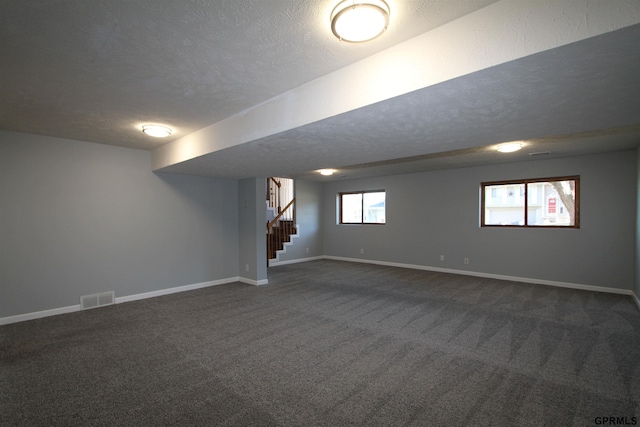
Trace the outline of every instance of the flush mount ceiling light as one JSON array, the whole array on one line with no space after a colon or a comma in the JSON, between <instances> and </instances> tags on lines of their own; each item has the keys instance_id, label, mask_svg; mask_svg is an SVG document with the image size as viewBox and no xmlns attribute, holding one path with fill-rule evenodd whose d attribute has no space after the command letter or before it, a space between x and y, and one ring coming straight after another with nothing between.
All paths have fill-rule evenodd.
<instances>
[{"instance_id":1,"label":"flush mount ceiling light","mask_svg":"<svg viewBox=\"0 0 640 427\"><path fill-rule=\"evenodd\" d=\"M324 176L330 176L334 174L335 172L335 170L333 169L322 169L318 171L320 172L319 173Z\"/></svg>"},{"instance_id":2,"label":"flush mount ceiling light","mask_svg":"<svg viewBox=\"0 0 640 427\"><path fill-rule=\"evenodd\" d=\"M168 127L157 125L143 125L142 128L143 132L148 135L153 137L162 138L170 136L172 134L172 130Z\"/></svg>"},{"instance_id":3,"label":"flush mount ceiling light","mask_svg":"<svg viewBox=\"0 0 640 427\"><path fill-rule=\"evenodd\" d=\"M334 8L331 14L331 28L334 35L342 41L357 43L368 41L382 34L387 28L389 21L390 8L384 0L343 0Z\"/></svg>"},{"instance_id":4,"label":"flush mount ceiling light","mask_svg":"<svg viewBox=\"0 0 640 427\"><path fill-rule=\"evenodd\" d=\"M508 142L498 145L496 148L496 150L502 153L509 153L514 152L519 150L525 145L521 142Z\"/></svg>"}]
</instances>

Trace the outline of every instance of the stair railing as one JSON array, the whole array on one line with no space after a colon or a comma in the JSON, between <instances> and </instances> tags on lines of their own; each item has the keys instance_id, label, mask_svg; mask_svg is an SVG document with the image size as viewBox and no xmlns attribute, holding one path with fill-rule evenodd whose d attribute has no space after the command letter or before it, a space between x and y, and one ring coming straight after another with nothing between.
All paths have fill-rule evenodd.
<instances>
[{"instance_id":1,"label":"stair railing","mask_svg":"<svg viewBox=\"0 0 640 427\"><path fill-rule=\"evenodd\" d=\"M267 181L268 185L267 186L268 191L267 195L267 199L271 208L277 209L277 212L280 213L281 209L281 196L280 191L282 183L273 177L269 177Z\"/></svg>"},{"instance_id":2,"label":"stair railing","mask_svg":"<svg viewBox=\"0 0 640 427\"><path fill-rule=\"evenodd\" d=\"M284 243L289 242L291 234L296 234L296 230L294 218L294 206L295 198L293 198L278 214L273 220L267 222L267 255L268 259L274 259L278 250L280 250L284 247Z\"/></svg>"}]
</instances>

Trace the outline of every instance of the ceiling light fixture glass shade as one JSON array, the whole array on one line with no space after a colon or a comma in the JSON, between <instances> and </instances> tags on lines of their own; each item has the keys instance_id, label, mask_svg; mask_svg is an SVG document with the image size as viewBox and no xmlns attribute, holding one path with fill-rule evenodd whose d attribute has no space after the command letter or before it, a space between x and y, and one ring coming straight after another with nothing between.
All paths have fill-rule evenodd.
<instances>
[{"instance_id":1,"label":"ceiling light fixture glass shade","mask_svg":"<svg viewBox=\"0 0 640 427\"><path fill-rule=\"evenodd\" d=\"M335 172L335 170L331 169L322 169L318 171L320 172L319 173L324 176L330 176L334 174Z\"/></svg>"},{"instance_id":2,"label":"ceiling light fixture glass shade","mask_svg":"<svg viewBox=\"0 0 640 427\"><path fill-rule=\"evenodd\" d=\"M334 35L342 41L357 43L367 41L373 39L381 34L386 30L389 23L390 8L384 0L343 0L334 8L331 14L331 28Z\"/></svg>"},{"instance_id":3,"label":"ceiling light fixture glass shade","mask_svg":"<svg viewBox=\"0 0 640 427\"><path fill-rule=\"evenodd\" d=\"M509 143L504 143L497 146L496 150L503 153L509 153L514 152L519 150L523 147L523 143L519 142L507 142Z\"/></svg>"},{"instance_id":4,"label":"ceiling light fixture glass shade","mask_svg":"<svg viewBox=\"0 0 640 427\"><path fill-rule=\"evenodd\" d=\"M142 128L143 132L148 135L153 137L162 138L170 136L172 134L172 130L168 127L156 125L144 125Z\"/></svg>"}]
</instances>

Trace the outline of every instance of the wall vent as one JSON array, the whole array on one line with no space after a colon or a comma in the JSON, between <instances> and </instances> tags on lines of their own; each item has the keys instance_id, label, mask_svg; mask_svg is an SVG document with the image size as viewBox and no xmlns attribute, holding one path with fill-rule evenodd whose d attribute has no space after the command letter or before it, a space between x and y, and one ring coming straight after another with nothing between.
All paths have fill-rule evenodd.
<instances>
[{"instance_id":1,"label":"wall vent","mask_svg":"<svg viewBox=\"0 0 640 427\"><path fill-rule=\"evenodd\" d=\"M94 308L107 305L111 305L115 303L115 298L114 291L110 291L102 293L84 296L81 296L80 300L81 310Z\"/></svg>"}]
</instances>

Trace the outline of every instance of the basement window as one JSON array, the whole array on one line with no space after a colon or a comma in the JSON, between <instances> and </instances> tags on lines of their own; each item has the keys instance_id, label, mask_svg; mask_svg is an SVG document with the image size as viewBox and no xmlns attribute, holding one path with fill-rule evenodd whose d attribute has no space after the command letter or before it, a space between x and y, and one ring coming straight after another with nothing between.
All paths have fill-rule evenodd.
<instances>
[{"instance_id":1,"label":"basement window","mask_svg":"<svg viewBox=\"0 0 640 427\"><path fill-rule=\"evenodd\" d=\"M385 224L386 220L385 203L386 194L384 190L377 190L375 191L366 191L343 193L339 193L339 224Z\"/></svg>"},{"instance_id":2,"label":"basement window","mask_svg":"<svg viewBox=\"0 0 640 427\"><path fill-rule=\"evenodd\" d=\"M481 183L481 227L509 227L556 228L560 227L569 228L579 228L579 202L580 176L575 176L565 177L545 178Z\"/></svg>"}]
</instances>

